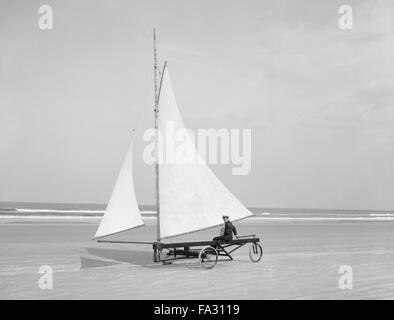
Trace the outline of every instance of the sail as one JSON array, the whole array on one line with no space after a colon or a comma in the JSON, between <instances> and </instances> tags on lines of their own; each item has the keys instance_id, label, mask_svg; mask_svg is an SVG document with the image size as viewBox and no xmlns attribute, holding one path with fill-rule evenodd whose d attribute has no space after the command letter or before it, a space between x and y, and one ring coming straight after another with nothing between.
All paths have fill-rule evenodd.
<instances>
[{"instance_id":1,"label":"sail","mask_svg":"<svg viewBox=\"0 0 394 320\"><path fill-rule=\"evenodd\" d=\"M132 167L132 145L131 143L125 158L105 212L99 227L94 238L100 238L143 225L144 225L136 199L133 182Z\"/></svg>"},{"instance_id":2,"label":"sail","mask_svg":"<svg viewBox=\"0 0 394 320\"><path fill-rule=\"evenodd\" d=\"M201 157L195 147L194 142L190 135L182 134L185 130L177 105L171 84L167 67L165 66L163 71L158 101L159 117L158 129L161 135L161 144L159 144L159 185L160 219L160 232L159 239L166 238L196 231L223 224L222 215L227 214L234 221L253 215L221 182L213 173ZM173 150L169 150L173 136L179 132L183 138L180 144Z\"/></svg>"}]
</instances>

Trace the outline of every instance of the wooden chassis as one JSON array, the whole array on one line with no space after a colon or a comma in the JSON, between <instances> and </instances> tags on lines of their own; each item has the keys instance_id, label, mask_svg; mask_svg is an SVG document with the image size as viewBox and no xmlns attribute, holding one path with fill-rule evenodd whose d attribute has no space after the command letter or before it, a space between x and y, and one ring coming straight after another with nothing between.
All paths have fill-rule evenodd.
<instances>
[{"instance_id":1,"label":"wooden chassis","mask_svg":"<svg viewBox=\"0 0 394 320\"><path fill-rule=\"evenodd\" d=\"M176 260L185 259L194 259L198 258L200 250L204 247L211 246L217 250L218 256L226 257L230 260L234 260L230 253L232 253L245 245L249 243L259 243L260 239L255 237L250 238L239 238L228 241L203 241L189 242L167 243L157 242L153 243L154 257L154 262L162 262L165 264L172 261ZM169 256L163 259L161 256L161 252L165 249L169 250Z\"/></svg>"},{"instance_id":2,"label":"wooden chassis","mask_svg":"<svg viewBox=\"0 0 394 320\"><path fill-rule=\"evenodd\" d=\"M181 242L171 243L153 242L155 243L149 242L105 240L98 240L98 242L108 243L141 244L153 244L153 249L154 253L153 258L154 262L163 262L163 264L170 263L175 260L188 259L198 259L200 250L207 246L212 246L217 252L219 256L225 257L233 261L232 253L245 245L249 243L259 243L260 239L251 234L246 236L241 236L235 239L228 241L223 241L221 240L217 241L213 240L209 241ZM161 256L164 249L169 250L170 256L163 259Z\"/></svg>"}]
</instances>

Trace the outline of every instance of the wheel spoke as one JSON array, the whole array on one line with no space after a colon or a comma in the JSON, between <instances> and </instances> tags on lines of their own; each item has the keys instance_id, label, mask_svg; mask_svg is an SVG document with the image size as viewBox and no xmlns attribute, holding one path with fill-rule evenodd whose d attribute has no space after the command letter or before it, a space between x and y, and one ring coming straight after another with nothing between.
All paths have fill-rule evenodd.
<instances>
[{"instance_id":1,"label":"wheel spoke","mask_svg":"<svg viewBox=\"0 0 394 320\"><path fill-rule=\"evenodd\" d=\"M199 258L201 266L207 269L211 269L212 268L216 265L218 257L218 255L217 251L213 248L209 246L202 248L199 254Z\"/></svg>"}]
</instances>

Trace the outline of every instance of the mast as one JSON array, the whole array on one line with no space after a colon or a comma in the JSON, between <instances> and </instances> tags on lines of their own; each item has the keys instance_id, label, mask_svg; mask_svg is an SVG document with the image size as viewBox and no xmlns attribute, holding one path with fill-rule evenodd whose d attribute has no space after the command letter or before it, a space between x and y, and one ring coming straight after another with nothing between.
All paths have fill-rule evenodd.
<instances>
[{"instance_id":1,"label":"mast","mask_svg":"<svg viewBox=\"0 0 394 320\"><path fill-rule=\"evenodd\" d=\"M160 208L159 187L159 161L158 157L159 153L158 148L158 111L159 113L158 106L158 97L157 74L158 69L157 62L156 39L156 31L154 27L153 31L154 49L154 83L155 99L154 97L155 105L154 109L155 115L155 185L156 199L157 221L157 241L160 242Z\"/></svg>"}]
</instances>

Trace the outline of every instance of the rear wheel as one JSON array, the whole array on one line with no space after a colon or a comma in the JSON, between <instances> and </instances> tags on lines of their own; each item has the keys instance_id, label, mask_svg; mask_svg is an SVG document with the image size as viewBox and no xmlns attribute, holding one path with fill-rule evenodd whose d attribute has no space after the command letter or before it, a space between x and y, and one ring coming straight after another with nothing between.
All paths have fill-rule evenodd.
<instances>
[{"instance_id":1,"label":"rear wheel","mask_svg":"<svg viewBox=\"0 0 394 320\"><path fill-rule=\"evenodd\" d=\"M254 262L259 262L262 258L263 252L262 248L258 243L254 243L249 249L249 256L251 261Z\"/></svg>"},{"instance_id":2,"label":"rear wheel","mask_svg":"<svg viewBox=\"0 0 394 320\"><path fill-rule=\"evenodd\" d=\"M164 253L160 250L156 249L155 251L154 249L153 257L153 261L156 262L160 262L162 261L164 257Z\"/></svg>"},{"instance_id":3,"label":"rear wheel","mask_svg":"<svg viewBox=\"0 0 394 320\"><path fill-rule=\"evenodd\" d=\"M202 267L207 269L211 269L217 264L218 258L218 254L216 250L212 247L210 246L208 246L201 249L198 257L201 265Z\"/></svg>"},{"instance_id":4,"label":"rear wheel","mask_svg":"<svg viewBox=\"0 0 394 320\"><path fill-rule=\"evenodd\" d=\"M153 261L155 262L159 262L160 260L160 256L158 252L156 251L154 251L153 256Z\"/></svg>"}]
</instances>

